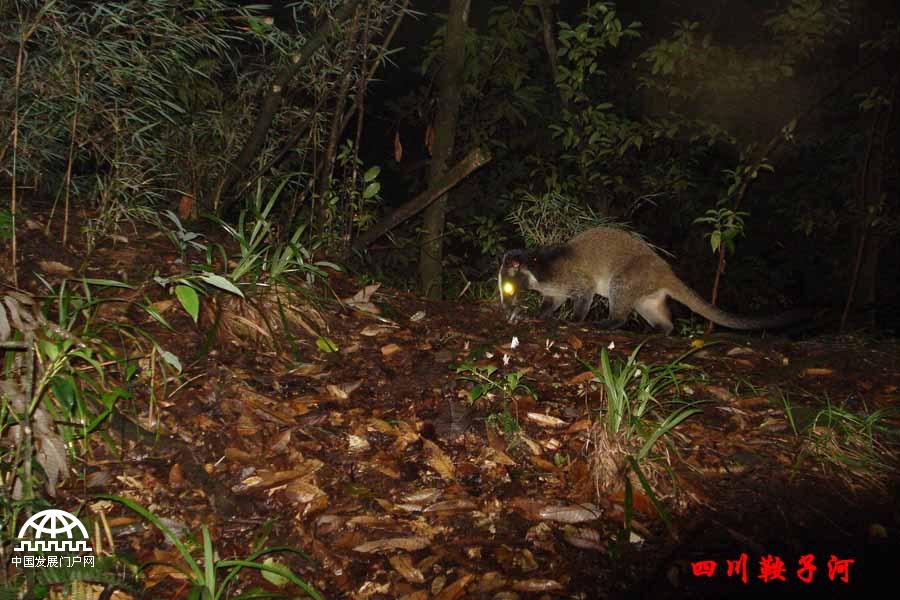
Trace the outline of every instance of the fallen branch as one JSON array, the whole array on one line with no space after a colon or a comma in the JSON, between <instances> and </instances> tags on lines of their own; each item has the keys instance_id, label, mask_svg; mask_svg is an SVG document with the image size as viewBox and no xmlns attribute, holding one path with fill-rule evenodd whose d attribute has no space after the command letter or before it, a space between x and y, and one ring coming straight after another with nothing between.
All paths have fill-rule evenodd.
<instances>
[{"instance_id":1,"label":"fallen branch","mask_svg":"<svg viewBox=\"0 0 900 600\"><path fill-rule=\"evenodd\" d=\"M477 169L490 161L492 157L487 150L477 148L471 152L451 169L432 187L424 191L395 210L358 237L352 246L358 250L362 250L378 238L428 206L458 184L463 179Z\"/></svg>"}]
</instances>

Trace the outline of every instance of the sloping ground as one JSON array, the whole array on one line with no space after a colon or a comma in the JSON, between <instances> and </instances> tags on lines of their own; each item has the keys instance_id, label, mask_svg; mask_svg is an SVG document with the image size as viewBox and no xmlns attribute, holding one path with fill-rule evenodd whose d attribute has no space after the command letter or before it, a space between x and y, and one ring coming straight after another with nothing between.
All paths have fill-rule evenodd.
<instances>
[{"instance_id":1,"label":"sloping ground","mask_svg":"<svg viewBox=\"0 0 900 600\"><path fill-rule=\"evenodd\" d=\"M668 529L638 485L634 490L631 538L619 540L626 504L620 485L598 495L590 466L594 451L590 417L606 405L602 392L578 357L596 365L601 347L622 361L643 341L638 358L649 365L667 364L692 348L690 340L551 323L505 324L494 305L459 302L432 303L408 294L379 290L369 299L379 307L381 317L333 301L301 306L297 295L258 297L243 307L228 299L207 303L206 318L198 328L175 303L158 305L177 331L167 331L136 309L106 315L151 330L163 347L179 354L185 372L151 399L145 390L119 408L144 426L159 424L160 437L142 434L119 418L111 428L125 437L118 449L98 443L87 461L85 481L60 490L62 509L84 502L109 514L118 551L139 560L179 561L158 532L121 506L92 502L95 492L128 496L196 540L201 523L211 526L219 558L249 556L254 540L303 549L309 560L285 553L278 557L329 598L728 597L780 591L819 597L850 597L891 581L898 565L897 477L892 472L874 488L861 471L828 468L802 452L805 438L792 432L782 401L786 393L799 428L829 400L854 412L898 406L900 350L894 341L823 337L800 341L729 335L691 355L683 397L702 408L655 448L666 470L659 487L672 528ZM125 244L96 251L88 275L140 280L141 273L178 271L171 245L162 237L137 246ZM492 378L521 371L536 394L493 392L469 403L472 384L452 367L465 363L499 368ZM152 567L146 580L148 598L183 598L184 585L168 567ZM332 278L335 297L350 298L361 288L344 277ZM761 566L778 562L784 561L784 582L761 580ZM737 560L746 553L747 583L727 574L727 560ZM797 573L801 558L812 553L816 570L810 585ZM33 239L26 253L29 268L37 269L42 246ZM516 420L522 431L505 437L496 426ZM165 303L161 288L147 284L140 292ZM712 577L694 574L709 559L718 564ZM249 573L242 585L274 586ZM72 263L75 258L56 248L53 260ZM209 345L210 324L218 320L220 336ZM840 582L840 565L847 565L848 583Z\"/></svg>"}]
</instances>

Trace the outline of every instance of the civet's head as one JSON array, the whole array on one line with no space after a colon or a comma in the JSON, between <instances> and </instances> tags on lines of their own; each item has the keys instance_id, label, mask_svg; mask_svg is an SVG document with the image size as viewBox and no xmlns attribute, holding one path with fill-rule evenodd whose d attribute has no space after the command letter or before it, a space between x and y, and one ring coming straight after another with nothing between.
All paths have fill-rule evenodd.
<instances>
[{"instance_id":1,"label":"civet's head","mask_svg":"<svg viewBox=\"0 0 900 600\"><path fill-rule=\"evenodd\" d=\"M503 257L498 276L498 283L501 305L506 311L508 320L513 321L517 314L522 292L529 289L530 274L527 264L529 256L527 252L520 250L515 250L506 253Z\"/></svg>"}]
</instances>

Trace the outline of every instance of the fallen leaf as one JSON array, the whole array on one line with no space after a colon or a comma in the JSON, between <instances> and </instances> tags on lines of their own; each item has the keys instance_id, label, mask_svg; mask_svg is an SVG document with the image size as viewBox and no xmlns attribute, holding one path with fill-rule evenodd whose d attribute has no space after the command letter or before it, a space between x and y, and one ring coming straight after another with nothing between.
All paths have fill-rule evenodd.
<instances>
[{"instance_id":1,"label":"fallen leaf","mask_svg":"<svg viewBox=\"0 0 900 600\"><path fill-rule=\"evenodd\" d=\"M834 374L834 370L829 368L817 368L811 367L807 368L803 371L803 375L814 376L829 376Z\"/></svg>"},{"instance_id":2,"label":"fallen leaf","mask_svg":"<svg viewBox=\"0 0 900 600\"><path fill-rule=\"evenodd\" d=\"M462 597L465 589L475 576L472 574L464 574L451 584L447 586L439 593L435 596L435 600L455 600Z\"/></svg>"},{"instance_id":3,"label":"fallen leaf","mask_svg":"<svg viewBox=\"0 0 900 600\"><path fill-rule=\"evenodd\" d=\"M645 494L637 490L632 490L632 503L634 510L644 515L653 516L657 514L655 509L649 497ZM625 500L624 490L621 489L609 497L611 501L624 506Z\"/></svg>"},{"instance_id":4,"label":"fallen leaf","mask_svg":"<svg viewBox=\"0 0 900 600\"><path fill-rule=\"evenodd\" d=\"M367 450L370 448L369 442L364 438L360 436L352 434L348 436L348 451L351 453L355 453Z\"/></svg>"},{"instance_id":5,"label":"fallen leaf","mask_svg":"<svg viewBox=\"0 0 900 600\"><path fill-rule=\"evenodd\" d=\"M309 474L311 471L307 469L293 469L295 470L277 471L262 470L248 477L236 485L232 487L232 491L239 493L254 489L260 489L269 488L274 486ZM306 461L310 463L319 461Z\"/></svg>"},{"instance_id":6,"label":"fallen leaf","mask_svg":"<svg viewBox=\"0 0 900 600\"><path fill-rule=\"evenodd\" d=\"M584 549L595 550L601 552L606 551L606 546L602 541L600 534L597 530L590 528L577 528L570 525L566 525L563 530L563 537L566 542L573 546Z\"/></svg>"},{"instance_id":7,"label":"fallen leaf","mask_svg":"<svg viewBox=\"0 0 900 600\"><path fill-rule=\"evenodd\" d=\"M586 431L590 429L592 425L592 420L589 418L585 418L577 421L568 427L569 428L565 431L570 434L575 433L582 431Z\"/></svg>"},{"instance_id":8,"label":"fallen leaf","mask_svg":"<svg viewBox=\"0 0 900 600\"><path fill-rule=\"evenodd\" d=\"M508 586L508 579L503 575L496 571L490 571L480 576L476 583L470 587L470 591L473 595L486 595L504 588Z\"/></svg>"},{"instance_id":9,"label":"fallen leaf","mask_svg":"<svg viewBox=\"0 0 900 600\"><path fill-rule=\"evenodd\" d=\"M435 503L425 508L423 511L427 513L440 512L471 511L476 509L477 505L470 500L462 498L459 499L447 500Z\"/></svg>"},{"instance_id":10,"label":"fallen leaf","mask_svg":"<svg viewBox=\"0 0 900 600\"><path fill-rule=\"evenodd\" d=\"M411 557L407 554L403 553L389 557L389 562L394 569L405 579L411 583L415 583L419 584L424 583L425 579L421 571L414 567Z\"/></svg>"},{"instance_id":11,"label":"fallen leaf","mask_svg":"<svg viewBox=\"0 0 900 600\"><path fill-rule=\"evenodd\" d=\"M533 455L529 457L530 462L540 469L546 472L550 473L558 471L559 467L553 463L539 456Z\"/></svg>"},{"instance_id":12,"label":"fallen leaf","mask_svg":"<svg viewBox=\"0 0 900 600\"><path fill-rule=\"evenodd\" d=\"M353 297L341 300L349 307L365 312L376 314L380 314L380 309L370 301L371 299L380 286L380 282L366 286L357 292Z\"/></svg>"},{"instance_id":13,"label":"fallen leaf","mask_svg":"<svg viewBox=\"0 0 900 600\"><path fill-rule=\"evenodd\" d=\"M325 492L312 483L301 479L297 479L288 483L284 490L287 497L293 502L303 504L311 502L321 496L326 496Z\"/></svg>"},{"instance_id":14,"label":"fallen leaf","mask_svg":"<svg viewBox=\"0 0 900 600\"><path fill-rule=\"evenodd\" d=\"M433 442L429 440L423 440L423 447L427 455L426 463L431 467L446 481L451 481L455 480L455 467L447 454L438 446Z\"/></svg>"},{"instance_id":15,"label":"fallen leaf","mask_svg":"<svg viewBox=\"0 0 900 600\"><path fill-rule=\"evenodd\" d=\"M751 348L746 347L742 346L737 346L728 350L726 353L727 356L731 356L752 355L757 353Z\"/></svg>"},{"instance_id":16,"label":"fallen leaf","mask_svg":"<svg viewBox=\"0 0 900 600\"><path fill-rule=\"evenodd\" d=\"M395 134L393 141L394 152L394 156L395 162L401 162L403 154L403 149L401 141L399 135L399 130Z\"/></svg>"},{"instance_id":17,"label":"fallen leaf","mask_svg":"<svg viewBox=\"0 0 900 600\"><path fill-rule=\"evenodd\" d=\"M429 539L421 536L412 536L408 537L397 537L371 541L357 546L352 550L362 553L378 553L393 550L402 550L412 552L429 546L431 543Z\"/></svg>"},{"instance_id":18,"label":"fallen leaf","mask_svg":"<svg viewBox=\"0 0 900 600\"><path fill-rule=\"evenodd\" d=\"M381 348L381 353L385 356L389 356L401 350L401 347L396 344L392 343Z\"/></svg>"},{"instance_id":19,"label":"fallen leaf","mask_svg":"<svg viewBox=\"0 0 900 600\"><path fill-rule=\"evenodd\" d=\"M391 332L394 328L388 326L380 325L368 325L360 331L360 334L367 337L373 337L387 333Z\"/></svg>"},{"instance_id":20,"label":"fallen leaf","mask_svg":"<svg viewBox=\"0 0 900 600\"><path fill-rule=\"evenodd\" d=\"M540 519L572 524L595 520L601 517L601 512L594 504L582 504L580 505L559 506L553 505L544 507L538 512Z\"/></svg>"},{"instance_id":21,"label":"fallen leaf","mask_svg":"<svg viewBox=\"0 0 900 600\"><path fill-rule=\"evenodd\" d=\"M525 416L532 421L542 426L546 427L561 428L567 426L566 422L556 417L542 413L528 412Z\"/></svg>"},{"instance_id":22,"label":"fallen leaf","mask_svg":"<svg viewBox=\"0 0 900 600\"><path fill-rule=\"evenodd\" d=\"M576 385L590 381L594 378L594 373L591 371L585 371L568 379L566 382L567 385Z\"/></svg>"},{"instance_id":23,"label":"fallen leaf","mask_svg":"<svg viewBox=\"0 0 900 600\"><path fill-rule=\"evenodd\" d=\"M355 381L339 385L331 384L327 384L326 387L327 392L334 398L340 400L344 400L348 399L350 395L354 391L361 385L363 380L361 379Z\"/></svg>"},{"instance_id":24,"label":"fallen leaf","mask_svg":"<svg viewBox=\"0 0 900 600\"><path fill-rule=\"evenodd\" d=\"M161 314L166 312L174 305L175 301L171 299L165 299L152 303L149 307Z\"/></svg>"},{"instance_id":25,"label":"fallen leaf","mask_svg":"<svg viewBox=\"0 0 900 600\"><path fill-rule=\"evenodd\" d=\"M514 582L512 588L517 591L533 593L544 592L562 591L566 588L556 581L551 579L528 579Z\"/></svg>"},{"instance_id":26,"label":"fallen leaf","mask_svg":"<svg viewBox=\"0 0 900 600\"><path fill-rule=\"evenodd\" d=\"M437 488L426 488L401 497L403 502L414 504L427 504L432 502L442 495L443 491Z\"/></svg>"},{"instance_id":27,"label":"fallen leaf","mask_svg":"<svg viewBox=\"0 0 900 600\"><path fill-rule=\"evenodd\" d=\"M38 265L42 271L48 274L59 275L70 275L74 270L73 268L57 261L40 260Z\"/></svg>"}]
</instances>

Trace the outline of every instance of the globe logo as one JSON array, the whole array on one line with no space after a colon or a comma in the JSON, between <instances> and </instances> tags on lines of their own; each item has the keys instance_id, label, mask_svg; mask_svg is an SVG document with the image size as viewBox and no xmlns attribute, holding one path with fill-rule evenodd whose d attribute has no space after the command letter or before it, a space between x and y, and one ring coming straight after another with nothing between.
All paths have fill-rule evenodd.
<instances>
[{"instance_id":1,"label":"globe logo","mask_svg":"<svg viewBox=\"0 0 900 600\"><path fill-rule=\"evenodd\" d=\"M92 548L87 545L88 535L85 528L78 518L68 512L56 509L47 509L36 514L29 518L19 530L18 537L20 544L13 550L23 552L91 552Z\"/></svg>"}]
</instances>

